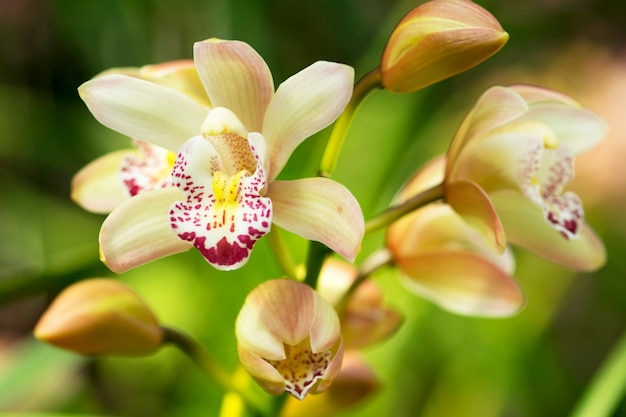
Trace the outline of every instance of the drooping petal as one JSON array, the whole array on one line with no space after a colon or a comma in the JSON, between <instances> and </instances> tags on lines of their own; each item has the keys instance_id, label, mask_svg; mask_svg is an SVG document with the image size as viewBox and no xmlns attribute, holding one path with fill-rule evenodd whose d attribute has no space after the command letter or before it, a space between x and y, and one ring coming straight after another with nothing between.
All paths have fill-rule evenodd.
<instances>
[{"instance_id":1,"label":"drooping petal","mask_svg":"<svg viewBox=\"0 0 626 417\"><path fill-rule=\"evenodd\" d=\"M492 202L498 211L502 222L507 232L507 237L510 242L525 248L542 257L571 269L579 271L592 271L601 267L606 262L606 254L603 243L588 225L582 224L577 238L568 240L557 230L545 220L542 209L526 198L522 194L510 191L502 191L491 195Z\"/></svg>"},{"instance_id":2,"label":"drooping petal","mask_svg":"<svg viewBox=\"0 0 626 417\"><path fill-rule=\"evenodd\" d=\"M119 174L119 168L122 161L127 155L138 153L133 149L115 151L105 155L93 161L81 169L72 179L71 194L71 198L82 207L87 210L96 213L109 213L128 198L122 186Z\"/></svg>"},{"instance_id":3,"label":"drooping petal","mask_svg":"<svg viewBox=\"0 0 626 417\"><path fill-rule=\"evenodd\" d=\"M425 253L414 257L397 259L396 264L405 276L403 283L410 289L418 294L431 300L443 308L455 313L465 315L493 317L502 317L509 316L517 312L523 306L523 295L515 280L504 271L485 258L477 254L463 251L448 251L442 252Z\"/></svg>"},{"instance_id":4,"label":"drooping petal","mask_svg":"<svg viewBox=\"0 0 626 417\"><path fill-rule=\"evenodd\" d=\"M353 261L359 251L364 232L364 221L362 211L355 197L342 185L332 180L324 178L309 178L304 179L285 181L273 181L267 195L272 199L274 210L274 222L279 226L310 240L319 241L348 260Z\"/></svg>"},{"instance_id":5,"label":"drooping petal","mask_svg":"<svg viewBox=\"0 0 626 417\"><path fill-rule=\"evenodd\" d=\"M220 170L223 164L215 148L210 142L199 136L188 141L182 146L172 173L175 185L185 194L183 201L176 201L169 209L171 227L179 238L193 244L211 265L220 270L231 270L241 267L248 261L250 253L256 241L270 231L272 218L272 201L268 198L262 197L260 193L266 186L265 173L261 162L256 154L257 162L256 172L250 173L245 167L233 174ZM249 153L251 149L246 139L240 138Z\"/></svg>"},{"instance_id":6,"label":"drooping petal","mask_svg":"<svg viewBox=\"0 0 626 417\"><path fill-rule=\"evenodd\" d=\"M274 93L274 87L271 73L267 65L260 55L248 44L238 41L226 41L213 38L194 44L194 58L198 72L213 105L217 107L226 107L235 113L249 131L261 132L264 113Z\"/></svg>"},{"instance_id":7,"label":"drooping petal","mask_svg":"<svg viewBox=\"0 0 626 417\"><path fill-rule=\"evenodd\" d=\"M182 193L175 187L170 187L151 191L140 194L128 200L114 210L103 223L100 233L100 245L101 259L113 272L120 273L154 260L190 249L191 245L179 239L171 230L169 226L169 207L173 202L182 199Z\"/></svg>"},{"instance_id":8,"label":"drooping petal","mask_svg":"<svg viewBox=\"0 0 626 417\"><path fill-rule=\"evenodd\" d=\"M471 181L458 181L447 185L446 190L446 199L448 204L471 225L482 234L485 244L492 250L498 253L502 253L506 247L506 235L498 214L489 197L481 188Z\"/></svg>"},{"instance_id":9,"label":"drooping petal","mask_svg":"<svg viewBox=\"0 0 626 417\"><path fill-rule=\"evenodd\" d=\"M504 87L492 87L482 95L472 110L466 117L458 130L455 134L447 154L448 162L447 173L452 169L457 160L462 149L475 137L505 124L525 114L528 110L528 105L514 90Z\"/></svg>"},{"instance_id":10,"label":"drooping petal","mask_svg":"<svg viewBox=\"0 0 626 417\"><path fill-rule=\"evenodd\" d=\"M209 110L189 97L175 90L150 82L127 76L114 74L93 79L79 86L79 93L96 119L104 125L124 135L162 147L174 152L188 139L200 133L199 129Z\"/></svg>"},{"instance_id":11,"label":"drooping petal","mask_svg":"<svg viewBox=\"0 0 626 417\"><path fill-rule=\"evenodd\" d=\"M283 82L278 88L274 97L270 103L263 122L263 134L267 141L270 154L270 182L278 175L295 149L302 141L331 124L340 115L351 98L354 79L354 71L352 67L337 63L318 61Z\"/></svg>"}]
</instances>

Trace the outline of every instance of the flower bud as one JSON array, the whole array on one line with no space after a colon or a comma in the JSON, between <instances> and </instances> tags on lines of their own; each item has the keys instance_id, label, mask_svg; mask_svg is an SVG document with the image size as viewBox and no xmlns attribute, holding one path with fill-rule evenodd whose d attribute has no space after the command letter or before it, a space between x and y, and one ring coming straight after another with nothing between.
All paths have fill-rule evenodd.
<instances>
[{"instance_id":1,"label":"flower bud","mask_svg":"<svg viewBox=\"0 0 626 417\"><path fill-rule=\"evenodd\" d=\"M34 330L35 337L50 344L82 354L89 355L109 354L114 355L140 355L153 353L161 346L163 335L162 330L153 314L137 295L120 282L102 278L95 278L76 283L65 289L54 301L40 319Z\"/></svg>"},{"instance_id":2,"label":"flower bud","mask_svg":"<svg viewBox=\"0 0 626 417\"><path fill-rule=\"evenodd\" d=\"M285 390L301 401L309 392L318 393L327 389L340 370L343 354L343 345L338 317L331 305L310 287L297 281L281 279L265 282L254 289L248 296L236 320L236 333L240 361L249 374L270 394L279 395Z\"/></svg>"},{"instance_id":3,"label":"flower bud","mask_svg":"<svg viewBox=\"0 0 626 417\"><path fill-rule=\"evenodd\" d=\"M389 91L404 93L412 92L467 70L493 55L507 42L508 36L499 23L488 11L468 0L432 0L418 6L402 18L392 33L384 50L381 62L382 85Z\"/></svg>"},{"instance_id":4,"label":"flower bud","mask_svg":"<svg viewBox=\"0 0 626 417\"><path fill-rule=\"evenodd\" d=\"M366 280L355 290L340 317L345 349L359 349L379 342L386 339L395 333L404 321L402 315L394 309L385 307L383 300L383 294L380 288L371 280ZM359 273L354 265L330 257L322 267L318 284L320 294L329 301L332 305L337 306L342 296L348 289Z\"/></svg>"}]
</instances>

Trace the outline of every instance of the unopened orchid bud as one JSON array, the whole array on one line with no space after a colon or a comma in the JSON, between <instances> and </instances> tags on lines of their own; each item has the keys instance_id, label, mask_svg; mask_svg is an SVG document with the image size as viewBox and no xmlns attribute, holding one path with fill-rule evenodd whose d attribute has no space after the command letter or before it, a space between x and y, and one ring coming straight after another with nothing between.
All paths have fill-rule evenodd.
<instances>
[{"instance_id":1,"label":"unopened orchid bud","mask_svg":"<svg viewBox=\"0 0 626 417\"><path fill-rule=\"evenodd\" d=\"M402 18L392 33L384 50L381 63L382 84L388 91L404 93L412 92L467 70L487 59L499 50L507 41L509 37L500 24L488 11L468 0L432 0L418 6Z\"/></svg>"},{"instance_id":2,"label":"unopened orchid bud","mask_svg":"<svg viewBox=\"0 0 626 417\"><path fill-rule=\"evenodd\" d=\"M397 310L385 306L383 302L383 294L380 288L371 280L365 280L352 294L340 317L345 349L359 349L379 342L386 339L395 333L403 322L403 317ZM334 306L338 306L342 297L359 274L357 268L353 265L337 259L329 258L322 267L318 284L319 293Z\"/></svg>"},{"instance_id":3,"label":"unopened orchid bud","mask_svg":"<svg viewBox=\"0 0 626 417\"><path fill-rule=\"evenodd\" d=\"M76 283L65 289L53 302L40 319L34 330L35 337L47 343L85 355L141 355L153 353L161 346L163 337L162 330L153 314L138 296L126 286L118 281L101 278L95 278Z\"/></svg>"},{"instance_id":4,"label":"unopened orchid bud","mask_svg":"<svg viewBox=\"0 0 626 417\"><path fill-rule=\"evenodd\" d=\"M309 393L320 393L328 388L340 370L343 354L343 342L341 337L339 320L333 307L310 287L299 282L285 279L265 281L248 295L236 321L236 333L240 361L249 374L270 394L277 395L286 391L301 400Z\"/></svg>"}]
</instances>

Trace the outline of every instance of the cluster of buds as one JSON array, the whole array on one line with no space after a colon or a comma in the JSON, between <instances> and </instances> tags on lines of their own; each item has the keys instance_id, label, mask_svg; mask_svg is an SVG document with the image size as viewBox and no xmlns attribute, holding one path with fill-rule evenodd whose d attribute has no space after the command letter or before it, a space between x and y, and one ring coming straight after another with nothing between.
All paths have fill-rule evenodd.
<instances>
[{"instance_id":1,"label":"cluster of buds","mask_svg":"<svg viewBox=\"0 0 626 417\"><path fill-rule=\"evenodd\" d=\"M72 198L87 210L109 214L100 233L101 259L117 274L159 258L194 248L218 271L244 267L256 242L276 225L310 240L320 242L348 261L355 261L366 229L358 201L345 186L328 178L276 180L294 149L307 138L334 122L352 101L354 70L343 64L319 61L284 81L276 90L266 63L247 43L212 39L194 44L194 61L179 61L135 69L119 68L103 73L79 87L80 95L98 121L132 139L136 149L115 152L89 164L74 177ZM525 301L514 276L514 261L508 244L516 244L573 269L587 271L600 267L606 259L602 242L585 223L580 198L563 188L572 177L574 155L593 146L605 133L604 122L566 96L541 88L519 85L489 89L462 122L447 153L424 165L399 191L392 208L408 206L425 194L435 192L438 199L388 223L384 254L410 290L455 314L504 318L518 312ZM355 265L329 258L321 269L316 287L291 279L264 280L247 297L236 321L235 330L240 364L263 389L274 396L287 392L300 401L310 394L326 393L317 400L316 412L328 415L372 393L378 384L357 351L392 336L403 322L402 314L384 305L382 292ZM413 9L398 23L385 47L377 74L382 88L399 93L413 92L471 68L497 52L509 38L493 15L469 0L431 0ZM34 330L39 339L82 354L148 355L162 346L165 332L145 305L129 288L113 280L93 279L71 286L56 299ZM312 409L288 402L284 415L302 415Z\"/></svg>"}]
</instances>

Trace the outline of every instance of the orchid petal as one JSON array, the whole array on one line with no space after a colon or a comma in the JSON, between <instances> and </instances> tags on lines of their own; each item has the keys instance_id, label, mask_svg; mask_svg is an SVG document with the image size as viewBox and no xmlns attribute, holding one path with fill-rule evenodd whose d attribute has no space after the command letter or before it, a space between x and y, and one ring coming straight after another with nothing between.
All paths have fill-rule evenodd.
<instances>
[{"instance_id":1,"label":"orchid petal","mask_svg":"<svg viewBox=\"0 0 626 417\"><path fill-rule=\"evenodd\" d=\"M446 199L449 205L471 225L482 234L485 244L492 250L498 253L502 253L506 246L506 238L502 224L499 218L498 213L491 202L489 197L481 188L471 181L458 181L447 185L446 190Z\"/></svg>"},{"instance_id":2,"label":"orchid petal","mask_svg":"<svg viewBox=\"0 0 626 417\"><path fill-rule=\"evenodd\" d=\"M90 80L79 87L79 93L96 119L104 125L124 135L162 147L175 152L188 139L199 133L199 128L207 115L208 109L189 97L175 90L150 82L127 76L114 74Z\"/></svg>"},{"instance_id":3,"label":"orchid petal","mask_svg":"<svg viewBox=\"0 0 626 417\"><path fill-rule=\"evenodd\" d=\"M525 114L528 110L528 105L514 90L504 87L492 87L482 95L472 110L465 118L455 135L448 151L448 167L445 173L449 172L456 162L462 149L476 137L489 131L505 124Z\"/></svg>"},{"instance_id":4,"label":"orchid petal","mask_svg":"<svg viewBox=\"0 0 626 417\"><path fill-rule=\"evenodd\" d=\"M278 175L297 146L310 136L331 124L340 115L351 98L354 79L354 71L352 67L346 65L322 61L318 61L283 82L279 87L267 110L263 123L263 134L268 142L271 164L270 181Z\"/></svg>"},{"instance_id":5,"label":"orchid petal","mask_svg":"<svg viewBox=\"0 0 626 417\"><path fill-rule=\"evenodd\" d=\"M221 270L231 270L241 267L248 261L250 253L256 241L271 229L272 203L270 199L261 197L260 193L266 184L264 170L261 161L257 160L257 172L251 173L246 169L233 173L220 171L221 162L216 150L210 142L199 136L188 141L182 146L172 173L176 185L185 195L185 199L174 203L170 208L170 223L172 228L181 239L191 242L212 266ZM245 138L233 137L244 142L247 152L251 152L248 142Z\"/></svg>"},{"instance_id":6,"label":"orchid petal","mask_svg":"<svg viewBox=\"0 0 626 417\"><path fill-rule=\"evenodd\" d=\"M178 189L173 187L144 192L128 200L114 210L103 223L100 233L100 245L101 259L113 272L120 273L154 260L190 249L191 245L179 239L169 228L168 208L175 201L181 199L182 195Z\"/></svg>"},{"instance_id":7,"label":"orchid petal","mask_svg":"<svg viewBox=\"0 0 626 417\"><path fill-rule=\"evenodd\" d=\"M454 251L426 253L410 258L396 259L396 265L405 275L403 283L412 291L431 300L441 307L452 312L463 315L494 317L505 317L516 313L523 306L523 295L515 280L502 270L482 256L470 252Z\"/></svg>"},{"instance_id":8,"label":"orchid petal","mask_svg":"<svg viewBox=\"0 0 626 417\"><path fill-rule=\"evenodd\" d=\"M210 107L212 106L197 71L193 59L183 60L171 61L159 64L144 66L140 68L138 76L148 80L179 91L193 98L201 104Z\"/></svg>"},{"instance_id":9,"label":"orchid petal","mask_svg":"<svg viewBox=\"0 0 626 417\"><path fill-rule=\"evenodd\" d=\"M606 262L606 254L603 243L595 233L586 225L582 223L578 236L568 240L557 230L545 220L542 210L521 194L510 191L502 191L491 195L492 202L497 209L503 224L507 232L507 237L510 242L525 248L551 261L577 271L592 271L601 267Z\"/></svg>"},{"instance_id":10,"label":"orchid petal","mask_svg":"<svg viewBox=\"0 0 626 417\"><path fill-rule=\"evenodd\" d=\"M261 132L263 116L274 92L273 80L268 66L259 54L248 44L238 41L226 41L215 39L211 39L194 44L194 58L199 75L214 106L226 107L237 115L249 131Z\"/></svg>"},{"instance_id":11,"label":"orchid petal","mask_svg":"<svg viewBox=\"0 0 626 417\"><path fill-rule=\"evenodd\" d=\"M109 213L118 206L128 199L128 197L123 189L119 175L119 168L122 161L129 154L137 154L138 152L133 149L127 149L114 152L105 155L93 161L81 169L72 179L71 194L71 198L82 207L87 210L96 213Z\"/></svg>"},{"instance_id":12,"label":"orchid petal","mask_svg":"<svg viewBox=\"0 0 626 417\"><path fill-rule=\"evenodd\" d=\"M309 240L319 241L348 260L353 261L360 249L360 245L364 234L364 220L359 204L346 187L332 180L324 178L308 178L296 180L272 182L268 195L272 200L274 209L274 221L278 226L295 233Z\"/></svg>"}]
</instances>

